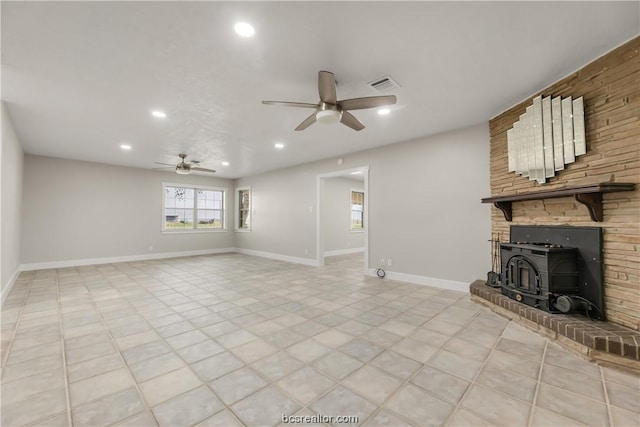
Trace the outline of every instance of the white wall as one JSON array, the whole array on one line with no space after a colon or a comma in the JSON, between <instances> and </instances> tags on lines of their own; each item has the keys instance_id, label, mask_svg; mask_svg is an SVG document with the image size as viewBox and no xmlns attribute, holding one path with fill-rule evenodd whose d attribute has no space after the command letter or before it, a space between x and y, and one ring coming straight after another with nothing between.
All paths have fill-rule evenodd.
<instances>
[{"instance_id":1,"label":"white wall","mask_svg":"<svg viewBox=\"0 0 640 427\"><path fill-rule=\"evenodd\" d=\"M15 133L14 129L4 103L1 104L1 123L2 131L0 163L1 173L1 188L0 215L1 264L0 269L2 297L3 302L17 276L20 263L21 243L20 231L21 227L21 204L23 189L23 166L24 156L21 144Z\"/></svg>"},{"instance_id":2,"label":"white wall","mask_svg":"<svg viewBox=\"0 0 640 427\"><path fill-rule=\"evenodd\" d=\"M231 180L194 175L178 175L172 172L154 171L30 155L26 155L25 159L22 234L22 263L32 267L39 267L33 264L104 258L133 256L180 252L213 250L233 247L233 184ZM207 185L227 188L228 231L224 232L177 234L161 234L161 222L162 182L170 182Z\"/></svg>"},{"instance_id":3,"label":"white wall","mask_svg":"<svg viewBox=\"0 0 640 427\"><path fill-rule=\"evenodd\" d=\"M351 190L364 191L364 183L358 180L343 178L324 178L323 192L321 198L322 205L321 210L323 224L322 225L325 255L329 255L333 252L363 248L364 240L364 231L350 231L351 200Z\"/></svg>"},{"instance_id":4,"label":"white wall","mask_svg":"<svg viewBox=\"0 0 640 427\"><path fill-rule=\"evenodd\" d=\"M255 211L252 232L236 234L236 247L314 260L316 244L316 178L318 174L369 165L369 266L377 266L380 258L393 259L393 272L409 275L468 283L484 276L490 267L487 246L490 235L490 206L480 203L480 198L489 194L489 136L487 123L430 137L369 150L344 156L344 163L339 167L334 159L321 161L236 180L236 186L251 185Z\"/></svg>"}]
</instances>

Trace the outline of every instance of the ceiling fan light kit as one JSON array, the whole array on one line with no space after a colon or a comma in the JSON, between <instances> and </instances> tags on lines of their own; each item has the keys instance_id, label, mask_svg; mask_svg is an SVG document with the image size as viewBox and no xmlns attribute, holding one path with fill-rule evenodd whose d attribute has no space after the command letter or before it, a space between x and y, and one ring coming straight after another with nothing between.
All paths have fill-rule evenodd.
<instances>
[{"instance_id":1,"label":"ceiling fan light kit","mask_svg":"<svg viewBox=\"0 0 640 427\"><path fill-rule=\"evenodd\" d=\"M312 108L317 111L308 117L296 127L295 131L300 131L307 128L317 121L321 123L334 123L339 122L357 131L364 129L365 127L358 119L346 110L366 109L373 108L395 104L398 100L394 95L378 96L337 100L336 87L336 81L333 73L326 71L320 71L318 75L318 88L320 100L317 104L304 103L298 102L274 101L261 101L266 105L274 105L304 108Z\"/></svg>"},{"instance_id":2,"label":"ceiling fan light kit","mask_svg":"<svg viewBox=\"0 0 640 427\"><path fill-rule=\"evenodd\" d=\"M167 167L175 168L175 173L182 175L189 175L192 171L212 173L216 172L215 170L204 168L197 166L200 162L196 160L193 160L189 162L185 161L187 154L179 154L178 156L181 160L178 164L174 165L165 163L155 162L157 164L165 166L161 168L153 168L156 169L167 169Z\"/></svg>"}]
</instances>

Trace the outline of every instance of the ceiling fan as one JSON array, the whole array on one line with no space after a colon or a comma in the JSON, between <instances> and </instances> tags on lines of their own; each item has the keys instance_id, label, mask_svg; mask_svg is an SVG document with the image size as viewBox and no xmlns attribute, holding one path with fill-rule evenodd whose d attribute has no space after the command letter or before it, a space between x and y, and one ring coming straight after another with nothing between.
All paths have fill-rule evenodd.
<instances>
[{"instance_id":1,"label":"ceiling fan","mask_svg":"<svg viewBox=\"0 0 640 427\"><path fill-rule=\"evenodd\" d=\"M167 169L167 167L175 168L176 174L188 175L192 171L214 173L217 171L210 169L204 168L197 166L200 162L196 160L192 160L188 162L185 161L187 154L179 154L178 156L181 160L177 165L155 162L153 163L166 166L161 168L153 168L156 169Z\"/></svg>"},{"instance_id":2,"label":"ceiling fan","mask_svg":"<svg viewBox=\"0 0 640 427\"><path fill-rule=\"evenodd\" d=\"M275 105L304 108L312 108L316 110L315 112L296 127L296 131L304 130L317 121L324 123L332 123L339 122L357 131L364 129L364 125L357 118L347 111L372 108L394 104L398 101L394 95L366 97L341 100L337 100L336 89L336 81L333 73L326 71L319 71L318 78L318 87L320 100L317 104L294 102L272 101L261 101L266 105Z\"/></svg>"}]
</instances>

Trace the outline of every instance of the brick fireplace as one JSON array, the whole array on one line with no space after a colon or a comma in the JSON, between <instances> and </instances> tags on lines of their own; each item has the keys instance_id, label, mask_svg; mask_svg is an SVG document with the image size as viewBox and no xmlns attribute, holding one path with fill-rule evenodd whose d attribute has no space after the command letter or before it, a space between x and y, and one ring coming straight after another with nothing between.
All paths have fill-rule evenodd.
<instances>
[{"instance_id":1,"label":"brick fireplace","mask_svg":"<svg viewBox=\"0 0 640 427\"><path fill-rule=\"evenodd\" d=\"M508 203L510 222L505 211L494 207L491 216L493 235L500 234L502 242L509 241L510 225L602 227L602 258L604 302L606 309L607 324L616 329L626 330L640 338L640 54L640 37L636 37L577 71L490 120L491 155L490 162L491 198L507 198L514 195L521 196ZM538 95L547 96L584 97L587 152L542 185L508 171L507 131ZM601 201L601 221L594 221L593 205L585 206L584 199L572 194L562 195L562 188L607 188L608 183L627 183L636 184L631 191L600 192L597 196ZM553 196L527 199L526 195L536 192Z\"/></svg>"}]
</instances>

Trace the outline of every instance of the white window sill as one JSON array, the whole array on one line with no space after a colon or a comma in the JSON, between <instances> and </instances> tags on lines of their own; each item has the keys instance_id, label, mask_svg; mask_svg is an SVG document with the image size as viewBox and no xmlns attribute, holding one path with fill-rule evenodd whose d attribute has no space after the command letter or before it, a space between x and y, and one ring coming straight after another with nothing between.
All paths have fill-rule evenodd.
<instances>
[{"instance_id":1,"label":"white window sill","mask_svg":"<svg viewBox=\"0 0 640 427\"><path fill-rule=\"evenodd\" d=\"M229 230L225 229L205 229L197 230L189 229L187 230L161 230L161 234L188 234L211 233L217 233L226 232Z\"/></svg>"},{"instance_id":2,"label":"white window sill","mask_svg":"<svg viewBox=\"0 0 640 427\"><path fill-rule=\"evenodd\" d=\"M351 229L350 232L353 233L364 233L364 229Z\"/></svg>"},{"instance_id":3,"label":"white window sill","mask_svg":"<svg viewBox=\"0 0 640 427\"><path fill-rule=\"evenodd\" d=\"M234 229L234 232L238 232L243 233L250 232L253 230L249 229Z\"/></svg>"}]
</instances>

